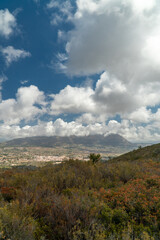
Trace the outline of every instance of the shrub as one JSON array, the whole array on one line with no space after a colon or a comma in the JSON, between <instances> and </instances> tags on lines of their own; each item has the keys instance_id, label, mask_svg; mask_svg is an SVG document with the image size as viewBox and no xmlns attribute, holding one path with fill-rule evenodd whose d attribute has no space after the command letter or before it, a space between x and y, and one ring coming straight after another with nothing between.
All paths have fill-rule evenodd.
<instances>
[{"instance_id":1,"label":"shrub","mask_svg":"<svg viewBox=\"0 0 160 240\"><path fill-rule=\"evenodd\" d=\"M90 161L94 164L100 161L101 160L101 156L102 155L98 154L91 153L89 156Z\"/></svg>"}]
</instances>

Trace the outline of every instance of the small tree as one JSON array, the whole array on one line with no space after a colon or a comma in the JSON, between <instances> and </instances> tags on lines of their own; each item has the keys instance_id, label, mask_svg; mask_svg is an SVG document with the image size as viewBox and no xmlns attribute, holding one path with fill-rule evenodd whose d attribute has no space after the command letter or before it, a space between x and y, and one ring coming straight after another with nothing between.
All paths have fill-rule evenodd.
<instances>
[{"instance_id":1,"label":"small tree","mask_svg":"<svg viewBox=\"0 0 160 240\"><path fill-rule=\"evenodd\" d=\"M91 153L89 156L90 162L91 160L93 164L94 164L100 161L101 160L101 156L102 155L98 154Z\"/></svg>"}]
</instances>

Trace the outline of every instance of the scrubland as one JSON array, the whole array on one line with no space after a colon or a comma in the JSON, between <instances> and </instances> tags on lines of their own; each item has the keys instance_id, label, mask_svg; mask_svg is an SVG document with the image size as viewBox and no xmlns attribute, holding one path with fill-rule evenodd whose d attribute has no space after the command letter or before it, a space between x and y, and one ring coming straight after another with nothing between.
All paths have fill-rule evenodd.
<instances>
[{"instance_id":1,"label":"scrubland","mask_svg":"<svg viewBox=\"0 0 160 240\"><path fill-rule=\"evenodd\" d=\"M0 169L0 187L1 191L0 196L0 239L25 240L53 240L112 240L116 239L127 240L135 239L144 240L156 240L160 239L160 171L159 144L156 147L137 150L118 158L105 162L100 161L96 163L76 160L70 160L57 165L49 164L39 168L29 168L29 167L5 169Z\"/></svg>"}]
</instances>

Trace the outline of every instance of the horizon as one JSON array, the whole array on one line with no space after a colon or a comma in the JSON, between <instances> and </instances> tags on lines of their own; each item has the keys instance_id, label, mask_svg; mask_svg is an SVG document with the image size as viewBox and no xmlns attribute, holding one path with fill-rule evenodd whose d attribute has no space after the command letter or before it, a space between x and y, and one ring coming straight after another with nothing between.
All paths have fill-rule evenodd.
<instances>
[{"instance_id":1,"label":"horizon","mask_svg":"<svg viewBox=\"0 0 160 240\"><path fill-rule=\"evenodd\" d=\"M154 0L142 1L133 0L125 1L118 0L114 1L78 0L46 0L18 0L14 1L6 0L0 0L0 64L1 68L0 75L0 138L6 140L43 135L47 136L90 135L119 134L130 142L151 144L160 142L160 59L159 55L160 49L159 45L160 39L160 2Z\"/></svg>"}]
</instances>

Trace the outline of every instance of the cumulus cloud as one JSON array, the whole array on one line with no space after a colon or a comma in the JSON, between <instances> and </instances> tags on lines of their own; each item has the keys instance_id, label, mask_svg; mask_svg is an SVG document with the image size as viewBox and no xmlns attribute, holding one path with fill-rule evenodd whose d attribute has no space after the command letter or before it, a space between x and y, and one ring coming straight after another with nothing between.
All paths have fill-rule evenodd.
<instances>
[{"instance_id":1,"label":"cumulus cloud","mask_svg":"<svg viewBox=\"0 0 160 240\"><path fill-rule=\"evenodd\" d=\"M133 84L121 81L104 71L101 75L94 89L90 86L86 87L74 87L68 86L59 92L58 94L52 95L50 114L56 115L65 114L80 114L72 123L65 123L63 127L61 126L63 133L72 135L73 133L77 135L80 134L84 135L100 133L101 134L117 133L132 141L145 142L154 142L160 140L160 132L159 128L160 124L160 110L156 107L157 111L152 112L152 107L160 103L160 82L149 82L144 88L143 85L139 85L135 88ZM117 113L121 120L115 120ZM72 129L79 129L81 132L73 131ZM65 126L68 130L63 130ZM71 130L68 126L72 126ZM59 134L61 133L55 132Z\"/></svg>"},{"instance_id":2,"label":"cumulus cloud","mask_svg":"<svg viewBox=\"0 0 160 240\"><path fill-rule=\"evenodd\" d=\"M6 10L0 10L0 35L6 37L4 38L8 38L13 32L16 27L17 23L16 25L16 19L12 13L10 13L8 9L4 9Z\"/></svg>"},{"instance_id":3,"label":"cumulus cloud","mask_svg":"<svg viewBox=\"0 0 160 240\"><path fill-rule=\"evenodd\" d=\"M136 112L142 111L148 107L154 107L160 104L160 54L159 55L160 29L159 23L160 17L160 5L158 1L152 0L147 1L130 0L128 1L124 0L106 1L102 0L98 1L92 0L77 0L77 10L72 20L75 28L68 33L68 41L66 45L66 51L68 58L59 58L61 69L73 75L88 75L100 73L100 79L97 81L96 88L90 99L93 103L95 112L110 115L119 114L123 117L134 112L131 116L131 119ZM89 110L89 113L94 111Z\"/></svg>"},{"instance_id":4,"label":"cumulus cloud","mask_svg":"<svg viewBox=\"0 0 160 240\"><path fill-rule=\"evenodd\" d=\"M78 74L85 75L92 74L106 70L114 74L122 80L125 80L135 76L135 68L139 73L136 79L139 78L144 70L148 70L148 66L155 68L155 62L150 57L152 54L154 59L160 55L156 52L159 48L158 42L159 38L159 20L160 12L159 3L153 0L145 1L130 0L128 1L124 0L106 1L102 0L98 1L92 0L77 0L77 10L74 16L73 21L75 27L69 34L69 40L66 47L69 57L67 64L68 70L71 74L80 75ZM159 59L156 60L160 64Z\"/></svg>"},{"instance_id":5,"label":"cumulus cloud","mask_svg":"<svg viewBox=\"0 0 160 240\"><path fill-rule=\"evenodd\" d=\"M136 108L139 103L138 101L137 103L136 97L133 96L127 87L127 85L123 83L119 80L113 76L111 76L106 72L105 72L99 77L101 78L97 81L96 86L94 97L94 101L96 102L97 108L98 110L99 108L99 112L105 112L112 115L117 114L121 114L125 112L131 111Z\"/></svg>"},{"instance_id":6,"label":"cumulus cloud","mask_svg":"<svg viewBox=\"0 0 160 240\"><path fill-rule=\"evenodd\" d=\"M142 107L138 109L127 116L127 118L131 120L132 122L139 123L149 123L152 119L153 118L152 114L151 109L148 109L144 107Z\"/></svg>"},{"instance_id":7,"label":"cumulus cloud","mask_svg":"<svg viewBox=\"0 0 160 240\"><path fill-rule=\"evenodd\" d=\"M103 77L100 78L95 89L82 87L74 87L68 86L57 94L51 95L51 102L46 103L44 93L40 91L36 86L24 87L19 88L16 95L16 99L3 100L0 104L0 119L1 123L0 128L1 138L10 139L18 137L39 136L53 136L51 135L66 136L72 135L83 136L93 134L100 134L107 135L111 133L117 133L134 142L155 142L159 140L160 136L160 132L159 128L160 122L160 109L153 113L151 110L144 107L139 108L131 113L126 113L120 121L115 120L113 115L101 111L108 108L104 105L99 103L99 98L97 104L95 96L96 96L98 90L103 88L107 95L112 91L112 86L106 89L103 87L101 88L101 81L103 82L107 74L103 74ZM44 114L54 115L65 114L79 114L81 115L74 120L67 122L60 118L54 121L38 121L39 116L44 116ZM119 85L115 90L120 92L125 90L124 86ZM38 122L33 125L31 123L34 118ZM21 126L21 121L29 122ZM48 104L50 104L50 112L48 109Z\"/></svg>"},{"instance_id":8,"label":"cumulus cloud","mask_svg":"<svg viewBox=\"0 0 160 240\"><path fill-rule=\"evenodd\" d=\"M85 89L81 87L77 88L68 86L53 97L52 106L52 114L73 113L82 114L75 120L80 124L93 124L98 123L103 124L110 119L115 119L117 114L123 119L119 122L113 120L108 124L110 131L114 131L115 129L123 135L127 136L131 139L153 139L152 136L159 139L159 110L152 112L152 108L158 109L160 102L160 25L160 3L155 0L142 1L136 0L106 0L76 0L77 8L75 13L71 18L74 28L68 32L66 39L67 41L65 51L65 55L60 55L66 58L59 57L59 66L66 74L87 76L99 73L100 76L96 83L95 88L90 87ZM81 104L77 104L81 90L84 94L81 100ZM56 7L57 1L51 1L52 7ZM127 127L122 127L122 122L129 124Z\"/></svg>"},{"instance_id":9,"label":"cumulus cloud","mask_svg":"<svg viewBox=\"0 0 160 240\"><path fill-rule=\"evenodd\" d=\"M37 88L36 86L22 87L18 89L15 99L9 99L1 101L0 106L0 122L1 120L0 128L1 138L10 139L19 137L40 136L50 136L54 135L61 136L67 136L74 135L81 136L99 134L107 135L111 133L117 133L134 142L157 142L160 138L160 132L159 128L160 124L160 109L158 109L153 113L151 110L144 107L127 114L122 119L118 121L104 112L102 112L102 107L99 111L100 105L96 105L96 102L94 96L96 93L96 88L100 88L99 81L94 91L91 87L86 88L82 87L75 87L68 86L57 94L50 96L52 98L51 102L46 102L44 93ZM54 121L40 121L39 118L44 116L44 114L49 114L47 116L58 115L64 113L76 113L81 115L68 123L61 118ZM120 86L117 88L122 90L126 89ZM48 107L49 103L51 107L50 112ZM34 119L35 123L31 124ZM107 92L111 92L108 89ZM102 79L104 80L104 75Z\"/></svg>"},{"instance_id":10,"label":"cumulus cloud","mask_svg":"<svg viewBox=\"0 0 160 240\"><path fill-rule=\"evenodd\" d=\"M98 114L94 113L96 114L89 113L85 113L80 116L76 118L76 122L84 124L88 124L101 123L105 123L108 118L108 116L107 115L102 113L103 114Z\"/></svg>"},{"instance_id":11,"label":"cumulus cloud","mask_svg":"<svg viewBox=\"0 0 160 240\"><path fill-rule=\"evenodd\" d=\"M107 72L103 72L100 77L96 84L95 89L89 86L87 87L75 87L67 86L57 94L51 96L53 99L51 106L52 114L56 115L65 113L70 114L70 113L85 114L90 114L102 116L98 119L105 119L103 118L113 117L118 114L123 118L129 117L129 119L135 119L136 115L138 117L140 122L140 116L146 116L146 118L142 117L142 121L147 121L147 114L150 112L145 109L148 107L152 107L158 105L160 102L160 82L150 82L144 86L141 84L135 86L134 81L132 85L132 83L127 83L122 82L113 76L108 74ZM83 119L87 117L91 118L90 115L84 115Z\"/></svg>"},{"instance_id":12,"label":"cumulus cloud","mask_svg":"<svg viewBox=\"0 0 160 240\"><path fill-rule=\"evenodd\" d=\"M22 127L19 127L21 126L15 124L15 125L4 124L0 126L1 137L7 138L9 139L17 137L42 136L54 136L52 135L61 136L68 136L72 135L83 136L93 134L103 134L107 132L108 128L106 125L98 123L90 124L86 126L82 124L75 121L67 122L60 118L59 118L55 121L50 121L48 122L40 121L35 125L26 125Z\"/></svg>"},{"instance_id":13,"label":"cumulus cloud","mask_svg":"<svg viewBox=\"0 0 160 240\"><path fill-rule=\"evenodd\" d=\"M71 19L74 25L74 29L68 32L66 48L66 53L68 54L68 58L64 59L59 59L59 64L56 66L66 73L74 75L89 75L106 71L113 75L121 82L126 82L136 89L137 85L141 88L144 83L154 81L159 81L160 69L159 71L160 60L159 55L160 29L159 25L160 15L160 4L154 0L143 1L133 0L124 0L106 1L102 0L98 1L92 0L76 0L77 8L75 13ZM60 2L53 0L51 0L47 8L56 8L60 9ZM70 5L69 1L64 1L62 5Z\"/></svg>"},{"instance_id":14,"label":"cumulus cloud","mask_svg":"<svg viewBox=\"0 0 160 240\"><path fill-rule=\"evenodd\" d=\"M20 49L16 49L11 46L7 46L9 47L3 48L0 50L2 54L5 59L6 65L8 66L13 62L15 62L19 60L19 59L23 59L24 58L29 57L31 56L30 52L28 52L24 50Z\"/></svg>"},{"instance_id":15,"label":"cumulus cloud","mask_svg":"<svg viewBox=\"0 0 160 240\"><path fill-rule=\"evenodd\" d=\"M19 88L16 95L16 99L12 99L2 100L0 104L0 121L2 121L6 126L6 124L10 125L19 123L23 120L27 122L27 121L34 120L34 118L41 115L45 113L45 107L44 109L45 103L45 97L42 91L38 91L40 90L35 86L32 85L28 87L23 87Z\"/></svg>"},{"instance_id":16,"label":"cumulus cloud","mask_svg":"<svg viewBox=\"0 0 160 240\"><path fill-rule=\"evenodd\" d=\"M50 101L46 106L44 93L38 90L37 86L32 86L18 89L16 99L9 99L0 102L0 121L2 121L0 128L1 135L9 138L42 135L58 135L62 136L71 135L80 135L117 133L127 138L128 140L138 142L152 142L160 140L160 132L159 128L160 124L160 45L160 3L156 0L76 0L76 9L75 14L70 0L59 2L61 1L51 0L46 7L53 12L51 24L58 24L63 21L72 21L74 28L67 33L60 31L58 33L58 39L66 41L65 52L57 54L57 58L59 62L58 66L66 73L74 76L78 75L88 76L94 74L100 74L94 85L74 87L68 85L58 93L50 95ZM8 66L12 61L16 61L21 57L26 57L30 54L22 50L17 50L10 47L10 50L4 54ZM51 120L53 116L59 116L57 120L48 122L38 121L33 125L29 122L47 113ZM68 115L73 114L74 118L69 122L63 121L63 114ZM14 27L10 27L11 31L8 35L2 34L7 37L12 33ZM23 120L27 121L22 127L21 123Z\"/></svg>"},{"instance_id":17,"label":"cumulus cloud","mask_svg":"<svg viewBox=\"0 0 160 240\"><path fill-rule=\"evenodd\" d=\"M67 113L72 113L76 114L77 113L81 113L85 112L94 111L94 102L93 102L91 97L94 92L90 87L86 88L84 88L72 87L68 85L68 86L61 90L59 94L53 94L50 96L54 99L53 100L51 103L51 113L55 115L57 115Z\"/></svg>"},{"instance_id":18,"label":"cumulus cloud","mask_svg":"<svg viewBox=\"0 0 160 240\"><path fill-rule=\"evenodd\" d=\"M117 133L121 135L131 141L136 142L146 142L146 143L159 141L160 136L160 132L154 131L158 129L158 127L152 125L142 126L138 125L136 126L132 124L129 120L124 120L121 122L114 120L109 120L108 124L100 123L91 123L87 125L83 125L83 124L75 121L67 122L60 118L55 121L51 121L47 122L42 121L38 121L38 123L34 125L25 125L22 127L19 125L1 124L0 129L1 134L1 138L7 139L11 139L19 137L42 136L68 136L72 135L83 136L89 135L100 134L107 135L111 133Z\"/></svg>"}]
</instances>

